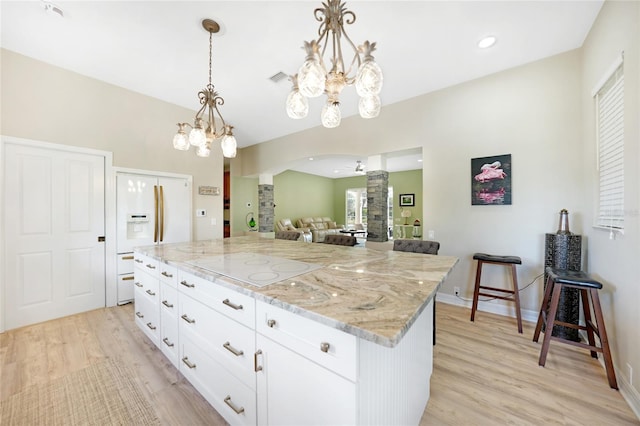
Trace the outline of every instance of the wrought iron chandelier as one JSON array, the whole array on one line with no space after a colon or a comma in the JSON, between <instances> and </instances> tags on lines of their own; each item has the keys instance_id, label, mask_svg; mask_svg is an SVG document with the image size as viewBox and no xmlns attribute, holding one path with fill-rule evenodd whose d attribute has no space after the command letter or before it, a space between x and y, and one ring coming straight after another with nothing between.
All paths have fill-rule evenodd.
<instances>
[{"instance_id":1,"label":"wrought iron chandelier","mask_svg":"<svg viewBox=\"0 0 640 426\"><path fill-rule=\"evenodd\" d=\"M377 43L366 41L357 48L344 30L344 24L353 24L357 18L354 13L346 9L345 3L340 0L326 0L321 8L316 8L314 12L315 19L320 22L318 39L303 43L307 56L297 74L291 77L293 88L286 101L286 107L289 117L296 119L307 117L308 111L308 98L317 97L325 93L328 101L324 106L321 115L322 125L329 128L337 127L342 119L339 107L339 95L343 88L355 84L359 97L359 111L362 118L373 118L379 115L381 105L379 95L383 82L382 72L372 55ZM353 51L353 55L346 69L341 42L344 38ZM331 45L331 67L328 72L323 59L328 45Z\"/></svg>"},{"instance_id":2,"label":"wrought iron chandelier","mask_svg":"<svg viewBox=\"0 0 640 426\"><path fill-rule=\"evenodd\" d=\"M209 32L209 81L205 89L199 92L198 96L201 106L195 117L193 127L188 123L177 123L179 129L173 139L174 149L186 151L192 146L197 147L197 155L201 157L209 157L211 150L212 140L221 138L221 146L224 157L232 158L236 156L237 143L232 131L233 126L227 124L219 111L218 106L224 105L224 99L216 92L212 82L212 40L213 34L219 32L220 28L218 23L210 19L203 19L202 24L203 28ZM185 130L187 126L191 128L188 137ZM216 124L216 115L220 120ZM203 118L206 112L207 121Z\"/></svg>"}]
</instances>

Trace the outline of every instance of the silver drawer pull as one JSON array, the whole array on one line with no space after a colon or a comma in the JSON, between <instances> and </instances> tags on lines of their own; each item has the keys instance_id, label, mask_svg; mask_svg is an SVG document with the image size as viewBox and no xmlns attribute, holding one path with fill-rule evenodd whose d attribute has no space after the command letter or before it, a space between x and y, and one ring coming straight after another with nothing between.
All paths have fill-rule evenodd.
<instances>
[{"instance_id":1,"label":"silver drawer pull","mask_svg":"<svg viewBox=\"0 0 640 426\"><path fill-rule=\"evenodd\" d=\"M139 263L143 263L143 260L139 259L135 259L135 262Z\"/></svg>"},{"instance_id":2,"label":"silver drawer pull","mask_svg":"<svg viewBox=\"0 0 640 426\"><path fill-rule=\"evenodd\" d=\"M225 299L222 303L236 310L242 310L243 308L243 306L241 305L237 305L229 301L229 299Z\"/></svg>"},{"instance_id":3,"label":"silver drawer pull","mask_svg":"<svg viewBox=\"0 0 640 426\"><path fill-rule=\"evenodd\" d=\"M258 365L258 355L259 355L263 354L261 350L257 350L254 354L254 371L257 372L262 371L263 369L263 367Z\"/></svg>"},{"instance_id":4,"label":"silver drawer pull","mask_svg":"<svg viewBox=\"0 0 640 426\"><path fill-rule=\"evenodd\" d=\"M135 315L139 318L144 318L144 315L142 313L138 312L136 312Z\"/></svg>"},{"instance_id":5,"label":"silver drawer pull","mask_svg":"<svg viewBox=\"0 0 640 426\"><path fill-rule=\"evenodd\" d=\"M174 306L174 305L169 303L167 300L163 300L162 303L162 304L168 308L173 308Z\"/></svg>"},{"instance_id":6,"label":"silver drawer pull","mask_svg":"<svg viewBox=\"0 0 640 426\"><path fill-rule=\"evenodd\" d=\"M161 274L166 277L168 278L172 278L173 276L173 275L165 271L164 270Z\"/></svg>"},{"instance_id":7,"label":"silver drawer pull","mask_svg":"<svg viewBox=\"0 0 640 426\"><path fill-rule=\"evenodd\" d=\"M267 323L268 327L273 328L276 324L276 320L272 319L268 319L270 320L267 320Z\"/></svg>"},{"instance_id":8,"label":"silver drawer pull","mask_svg":"<svg viewBox=\"0 0 640 426\"><path fill-rule=\"evenodd\" d=\"M169 341L168 338L165 337L163 340L163 341L168 347L172 347L175 345Z\"/></svg>"},{"instance_id":9,"label":"silver drawer pull","mask_svg":"<svg viewBox=\"0 0 640 426\"><path fill-rule=\"evenodd\" d=\"M223 347L232 353L236 356L240 356L243 355L243 351L242 350L238 350L231 346L230 344L231 343L227 341L227 342L223 344Z\"/></svg>"},{"instance_id":10,"label":"silver drawer pull","mask_svg":"<svg viewBox=\"0 0 640 426\"><path fill-rule=\"evenodd\" d=\"M193 324L197 321L194 319L189 318L186 314L183 314L181 317L182 319L191 324Z\"/></svg>"},{"instance_id":11,"label":"silver drawer pull","mask_svg":"<svg viewBox=\"0 0 640 426\"><path fill-rule=\"evenodd\" d=\"M135 277L133 276L126 276L122 278L123 281L128 280L134 280Z\"/></svg>"},{"instance_id":12,"label":"silver drawer pull","mask_svg":"<svg viewBox=\"0 0 640 426\"><path fill-rule=\"evenodd\" d=\"M150 322L146 324L148 328L150 328L152 330L156 330L156 326L152 325L152 323Z\"/></svg>"},{"instance_id":13,"label":"silver drawer pull","mask_svg":"<svg viewBox=\"0 0 640 426\"><path fill-rule=\"evenodd\" d=\"M156 268L155 266L151 264L147 264L146 267L150 269L156 269Z\"/></svg>"},{"instance_id":14,"label":"silver drawer pull","mask_svg":"<svg viewBox=\"0 0 640 426\"><path fill-rule=\"evenodd\" d=\"M231 397L228 395L224 400L224 401L236 414L240 414L244 412L245 411L243 407L237 408L231 401Z\"/></svg>"},{"instance_id":15,"label":"silver drawer pull","mask_svg":"<svg viewBox=\"0 0 640 426\"><path fill-rule=\"evenodd\" d=\"M327 353L329 351L330 345L330 344L326 342L322 342L320 346L320 350L323 352Z\"/></svg>"},{"instance_id":16,"label":"silver drawer pull","mask_svg":"<svg viewBox=\"0 0 640 426\"><path fill-rule=\"evenodd\" d=\"M123 255L122 260L133 260L134 258L134 256L124 256ZM140 262L142 262L141 260Z\"/></svg>"},{"instance_id":17,"label":"silver drawer pull","mask_svg":"<svg viewBox=\"0 0 640 426\"><path fill-rule=\"evenodd\" d=\"M195 284L191 284L189 283L185 280L184 280L180 282L180 284L186 287L190 288L194 288L195 286Z\"/></svg>"},{"instance_id":18,"label":"silver drawer pull","mask_svg":"<svg viewBox=\"0 0 640 426\"><path fill-rule=\"evenodd\" d=\"M154 296L157 294L148 289L147 291L146 289L146 293L150 295L150 296Z\"/></svg>"},{"instance_id":19,"label":"silver drawer pull","mask_svg":"<svg viewBox=\"0 0 640 426\"><path fill-rule=\"evenodd\" d=\"M135 282L134 284L138 287L142 288L144 286L139 282Z\"/></svg>"},{"instance_id":20,"label":"silver drawer pull","mask_svg":"<svg viewBox=\"0 0 640 426\"><path fill-rule=\"evenodd\" d=\"M183 363L187 365L190 369L194 369L196 368L196 364L191 363L188 359L188 357L183 357L182 360Z\"/></svg>"}]
</instances>

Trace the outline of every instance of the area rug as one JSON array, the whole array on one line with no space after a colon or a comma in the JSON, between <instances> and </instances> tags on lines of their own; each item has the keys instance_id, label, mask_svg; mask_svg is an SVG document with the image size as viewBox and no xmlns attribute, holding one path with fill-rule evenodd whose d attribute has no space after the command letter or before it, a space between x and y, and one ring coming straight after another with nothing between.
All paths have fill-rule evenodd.
<instances>
[{"instance_id":1,"label":"area rug","mask_svg":"<svg viewBox=\"0 0 640 426\"><path fill-rule=\"evenodd\" d=\"M1 402L0 403L0 425L6 425L156 425L160 424L159 419L134 380L132 371L120 363L110 359L69 374L44 385L31 386Z\"/></svg>"}]
</instances>

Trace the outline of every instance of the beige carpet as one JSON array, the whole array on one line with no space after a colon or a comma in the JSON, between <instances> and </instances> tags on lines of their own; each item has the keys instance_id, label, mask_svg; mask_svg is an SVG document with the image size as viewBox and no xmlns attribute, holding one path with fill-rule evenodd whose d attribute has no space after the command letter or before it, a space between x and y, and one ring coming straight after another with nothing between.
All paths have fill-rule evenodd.
<instances>
[{"instance_id":1,"label":"beige carpet","mask_svg":"<svg viewBox=\"0 0 640 426\"><path fill-rule=\"evenodd\" d=\"M134 375L129 368L110 359L72 373L41 386L32 386L8 398L0 403L0 425L14 425L156 425L161 424L152 408L133 379Z\"/></svg>"}]
</instances>

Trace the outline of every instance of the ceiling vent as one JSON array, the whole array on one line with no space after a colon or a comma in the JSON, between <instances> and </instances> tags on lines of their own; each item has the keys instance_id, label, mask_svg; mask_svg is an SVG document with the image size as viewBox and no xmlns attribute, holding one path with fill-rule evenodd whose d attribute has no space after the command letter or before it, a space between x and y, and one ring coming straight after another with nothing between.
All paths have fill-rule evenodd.
<instances>
[{"instance_id":1,"label":"ceiling vent","mask_svg":"<svg viewBox=\"0 0 640 426\"><path fill-rule=\"evenodd\" d=\"M288 79L289 76L283 72L281 72L281 71L268 78L275 83L277 83L283 80Z\"/></svg>"}]
</instances>

